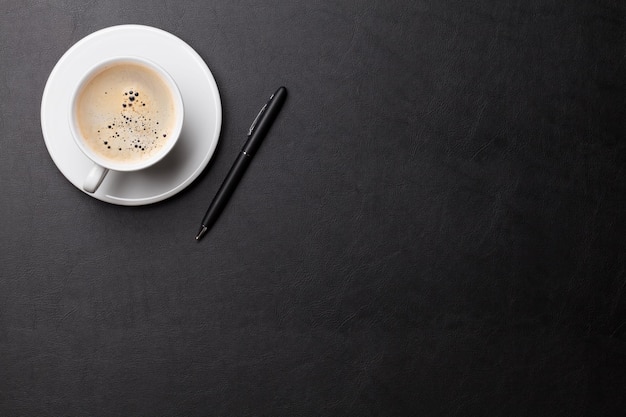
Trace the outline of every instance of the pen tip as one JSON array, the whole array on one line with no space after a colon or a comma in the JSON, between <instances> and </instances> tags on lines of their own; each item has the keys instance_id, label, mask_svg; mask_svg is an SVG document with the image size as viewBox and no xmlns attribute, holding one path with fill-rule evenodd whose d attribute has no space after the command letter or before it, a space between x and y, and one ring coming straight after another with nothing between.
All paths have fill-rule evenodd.
<instances>
[{"instance_id":1,"label":"pen tip","mask_svg":"<svg viewBox=\"0 0 626 417\"><path fill-rule=\"evenodd\" d=\"M205 226L201 226L201 227L195 239L198 241L202 238L207 231L209 229Z\"/></svg>"}]
</instances>

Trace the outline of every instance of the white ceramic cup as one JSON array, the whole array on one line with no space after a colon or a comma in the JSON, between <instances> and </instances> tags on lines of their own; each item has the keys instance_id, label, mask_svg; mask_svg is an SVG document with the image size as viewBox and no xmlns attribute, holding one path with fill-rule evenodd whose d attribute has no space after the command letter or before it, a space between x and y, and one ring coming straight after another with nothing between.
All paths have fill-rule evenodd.
<instances>
[{"instance_id":1,"label":"white ceramic cup","mask_svg":"<svg viewBox=\"0 0 626 417\"><path fill-rule=\"evenodd\" d=\"M155 63L144 58L135 56L124 56L107 59L95 65L82 76L73 92L70 102L69 119L70 129L75 142L78 147L94 164L83 184L84 191L94 193L101 184L109 170L127 172L142 170L153 165L165 157L175 146L182 129L184 114L183 103L181 93L172 77L161 67ZM168 131L167 136L159 150L138 161L117 161L109 159L98 153L88 145L79 124L78 115L79 98L83 91L95 77L102 72L115 66L130 64L142 66L156 74L166 87L169 92L168 99L171 98L171 104L175 117L172 127ZM141 105L140 101L141 97L137 97L136 108ZM164 106L169 104L160 103Z\"/></svg>"}]
</instances>

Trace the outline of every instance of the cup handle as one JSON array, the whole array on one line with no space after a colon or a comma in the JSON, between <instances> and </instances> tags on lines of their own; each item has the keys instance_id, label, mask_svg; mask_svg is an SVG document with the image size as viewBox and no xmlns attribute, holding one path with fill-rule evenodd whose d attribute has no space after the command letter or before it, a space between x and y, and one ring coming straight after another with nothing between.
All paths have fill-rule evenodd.
<instances>
[{"instance_id":1,"label":"cup handle","mask_svg":"<svg viewBox=\"0 0 626 417\"><path fill-rule=\"evenodd\" d=\"M90 171L88 175L83 184L83 190L89 193L94 193L98 188L102 182L109 170L99 165L95 164Z\"/></svg>"}]
</instances>

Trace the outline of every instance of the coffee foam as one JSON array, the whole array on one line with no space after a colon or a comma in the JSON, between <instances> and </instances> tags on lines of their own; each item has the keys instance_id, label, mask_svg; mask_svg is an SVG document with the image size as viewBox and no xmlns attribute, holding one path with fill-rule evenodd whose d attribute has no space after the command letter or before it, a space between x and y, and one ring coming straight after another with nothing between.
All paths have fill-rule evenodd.
<instances>
[{"instance_id":1,"label":"coffee foam","mask_svg":"<svg viewBox=\"0 0 626 417\"><path fill-rule=\"evenodd\" d=\"M91 151L103 158L114 162L132 164L139 163L156 155L170 139L176 123L176 117L173 97L167 85L160 75L151 69L137 63L118 63L95 74L84 86L78 95L76 103L76 121L84 142Z\"/></svg>"}]
</instances>

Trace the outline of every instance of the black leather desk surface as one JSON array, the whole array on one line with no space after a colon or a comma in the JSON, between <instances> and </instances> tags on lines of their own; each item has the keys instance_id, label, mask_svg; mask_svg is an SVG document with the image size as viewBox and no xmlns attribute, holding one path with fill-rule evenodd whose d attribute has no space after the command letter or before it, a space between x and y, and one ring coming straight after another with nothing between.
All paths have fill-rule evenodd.
<instances>
[{"instance_id":1,"label":"black leather desk surface","mask_svg":"<svg viewBox=\"0 0 626 417\"><path fill-rule=\"evenodd\" d=\"M0 416L118 415L298 415L553 416L621 415L626 408L626 289L625 4L620 1L273 1L133 1L101 2L0 1ZM213 71L222 96L224 121L219 146L211 164L190 187L170 200L144 207L119 207L90 198L68 182L48 156L40 126L39 107L46 78L61 55L75 42L100 28L134 22L168 30L193 46ZM282 83L290 89L288 101L222 217L202 243L193 240L201 217L243 143L246 130L266 97Z\"/></svg>"}]
</instances>

